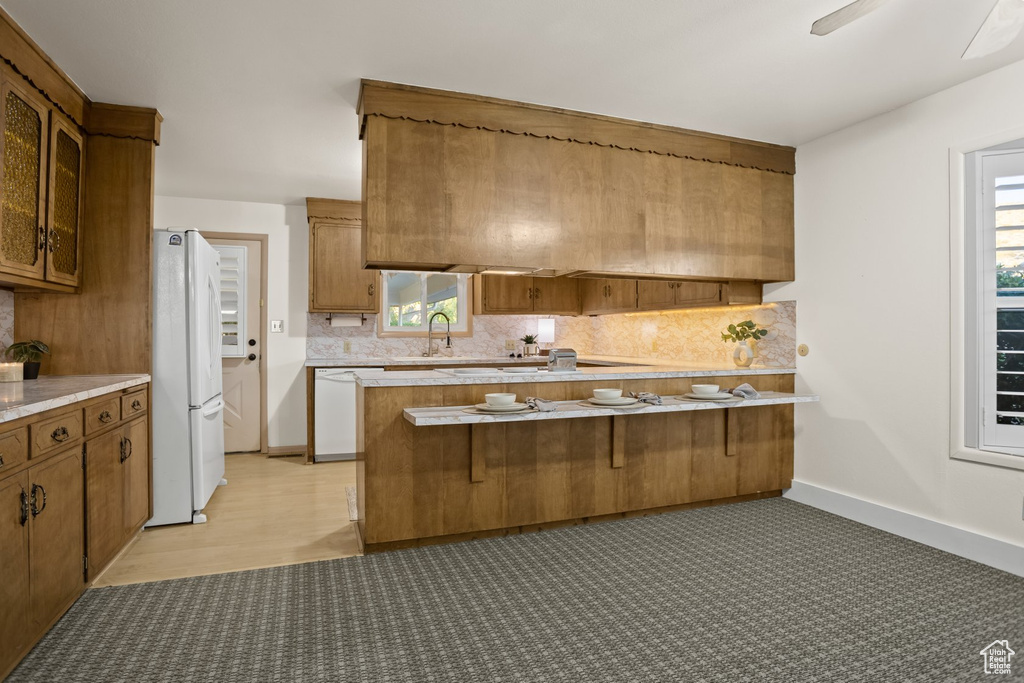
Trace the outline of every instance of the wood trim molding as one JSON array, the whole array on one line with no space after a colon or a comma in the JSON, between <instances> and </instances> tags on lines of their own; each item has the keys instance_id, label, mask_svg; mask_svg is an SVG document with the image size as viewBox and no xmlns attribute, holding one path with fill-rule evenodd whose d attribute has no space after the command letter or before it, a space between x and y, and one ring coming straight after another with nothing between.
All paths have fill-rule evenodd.
<instances>
[{"instance_id":1,"label":"wood trim molding","mask_svg":"<svg viewBox=\"0 0 1024 683\"><path fill-rule=\"evenodd\" d=\"M156 146L160 144L161 124L164 118L156 109L104 103L89 103L86 108L86 118L85 129L89 135L100 135L118 138L125 138L152 141Z\"/></svg>"},{"instance_id":2,"label":"wood trim molding","mask_svg":"<svg viewBox=\"0 0 1024 683\"><path fill-rule=\"evenodd\" d=\"M349 222L361 225L363 216L362 202L355 200L346 200L306 197L307 219L311 221L317 219L328 221Z\"/></svg>"},{"instance_id":3,"label":"wood trim molding","mask_svg":"<svg viewBox=\"0 0 1024 683\"><path fill-rule=\"evenodd\" d=\"M360 139L364 136L368 116L395 119L431 125L450 126L599 146L734 166L790 175L795 174L795 148L679 128L521 102L386 82L362 79L357 109L360 123Z\"/></svg>"}]
</instances>

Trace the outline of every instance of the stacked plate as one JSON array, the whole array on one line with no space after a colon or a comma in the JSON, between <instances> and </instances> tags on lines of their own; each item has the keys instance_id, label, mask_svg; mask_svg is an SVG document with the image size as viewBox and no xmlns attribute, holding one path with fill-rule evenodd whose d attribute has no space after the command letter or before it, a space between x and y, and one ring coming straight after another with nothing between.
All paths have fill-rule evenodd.
<instances>
[{"instance_id":1,"label":"stacked plate","mask_svg":"<svg viewBox=\"0 0 1024 683\"><path fill-rule=\"evenodd\" d=\"M605 407L618 407L629 406L639 403L638 399L624 396L619 398L609 399L603 399L593 398L587 399L587 402L594 405Z\"/></svg>"},{"instance_id":2,"label":"stacked plate","mask_svg":"<svg viewBox=\"0 0 1024 683\"><path fill-rule=\"evenodd\" d=\"M485 403L477 404L474 407L480 412L500 414L522 412L530 409L529 404L514 402L510 404L497 406Z\"/></svg>"},{"instance_id":3,"label":"stacked plate","mask_svg":"<svg viewBox=\"0 0 1024 683\"><path fill-rule=\"evenodd\" d=\"M689 399L705 401L726 401L737 397L728 392L719 392L717 393L708 394L688 393L684 394L684 397Z\"/></svg>"}]
</instances>

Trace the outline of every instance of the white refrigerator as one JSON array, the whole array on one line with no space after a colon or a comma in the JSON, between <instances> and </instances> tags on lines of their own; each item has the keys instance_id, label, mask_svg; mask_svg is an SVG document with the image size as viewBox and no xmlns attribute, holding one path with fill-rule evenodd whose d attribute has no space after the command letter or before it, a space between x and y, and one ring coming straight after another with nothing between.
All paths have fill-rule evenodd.
<instances>
[{"instance_id":1,"label":"white refrigerator","mask_svg":"<svg viewBox=\"0 0 1024 683\"><path fill-rule=\"evenodd\" d=\"M219 484L224 484L224 448L221 345L220 265L218 252L195 230L168 229L155 231L153 271L154 281L152 404L151 417L153 425L153 516L146 526L206 522L206 516L202 512Z\"/></svg>"}]
</instances>

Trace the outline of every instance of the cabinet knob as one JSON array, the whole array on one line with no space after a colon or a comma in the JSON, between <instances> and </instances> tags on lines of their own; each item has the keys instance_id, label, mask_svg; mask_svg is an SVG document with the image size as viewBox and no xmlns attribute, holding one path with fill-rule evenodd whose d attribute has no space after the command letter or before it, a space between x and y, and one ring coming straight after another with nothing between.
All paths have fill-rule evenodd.
<instances>
[{"instance_id":1,"label":"cabinet knob","mask_svg":"<svg viewBox=\"0 0 1024 683\"><path fill-rule=\"evenodd\" d=\"M113 418L109 411L103 410L98 417L99 421L106 423L113 421Z\"/></svg>"},{"instance_id":2,"label":"cabinet knob","mask_svg":"<svg viewBox=\"0 0 1024 683\"><path fill-rule=\"evenodd\" d=\"M136 399L131 402L131 407L134 411L138 411L141 410L143 406L142 406L141 402L137 399Z\"/></svg>"},{"instance_id":3,"label":"cabinet knob","mask_svg":"<svg viewBox=\"0 0 1024 683\"><path fill-rule=\"evenodd\" d=\"M66 427L60 426L51 433L51 438L58 443L63 442L69 439L70 435Z\"/></svg>"},{"instance_id":4,"label":"cabinet knob","mask_svg":"<svg viewBox=\"0 0 1024 683\"><path fill-rule=\"evenodd\" d=\"M4 463L3 454L4 453L0 452L0 467L3 467Z\"/></svg>"}]
</instances>

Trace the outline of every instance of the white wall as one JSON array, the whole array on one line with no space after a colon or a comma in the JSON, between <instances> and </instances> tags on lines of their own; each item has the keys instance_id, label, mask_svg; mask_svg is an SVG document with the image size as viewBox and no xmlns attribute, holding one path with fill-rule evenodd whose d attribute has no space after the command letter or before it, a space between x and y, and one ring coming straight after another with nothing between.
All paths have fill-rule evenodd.
<instances>
[{"instance_id":1,"label":"white wall","mask_svg":"<svg viewBox=\"0 0 1024 683\"><path fill-rule=\"evenodd\" d=\"M305 205L292 206L156 196L154 212L156 228L185 227L213 231L268 234L268 290L266 300L268 320L284 320L284 333L270 334L269 329L264 331L268 370L267 388L269 446L290 446L304 444L306 440L305 394L306 312L308 262L308 231Z\"/></svg>"},{"instance_id":2,"label":"white wall","mask_svg":"<svg viewBox=\"0 0 1024 683\"><path fill-rule=\"evenodd\" d=\"M769 289L768 299L796 299L800 313L798 341L811 347L809 356L798 359L798 383L822 396L821 404L797 406L795 479L1018 545L1024 545L1024 471L950 459L951 326L950 299L950 260L962 258L950 245L950 150L982 140L986 144L1019 138L1024 121L1024 65L1023 61L797 148L796 203L796 282Z\"/></svg>"}]
</instances>

